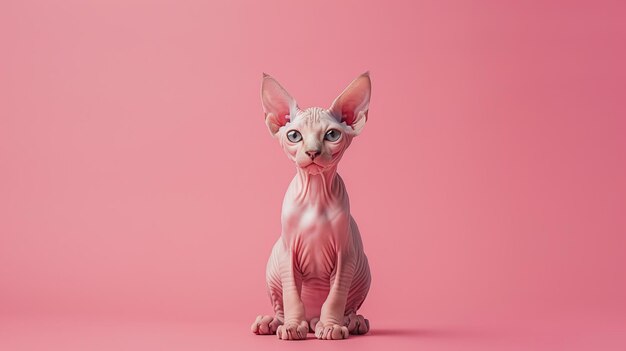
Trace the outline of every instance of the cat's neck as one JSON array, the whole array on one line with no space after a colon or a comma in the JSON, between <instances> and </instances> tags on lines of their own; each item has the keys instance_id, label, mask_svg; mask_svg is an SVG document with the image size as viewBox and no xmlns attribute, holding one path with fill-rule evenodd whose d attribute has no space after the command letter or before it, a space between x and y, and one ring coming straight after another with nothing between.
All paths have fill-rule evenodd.
<instances>
[{"instance_id":1,"label":"cat's neck","mask_svg":"<svg viewBox=\"0 0 626 351\"><path fill-rule=\"evenodd\" d=\"M343 183L337 172L337 167L334 166L318 174L311 174L299 168L293 181L295 196L296 200L305 201L330 200L343 193Z\"/></svg>"}]
</instances>

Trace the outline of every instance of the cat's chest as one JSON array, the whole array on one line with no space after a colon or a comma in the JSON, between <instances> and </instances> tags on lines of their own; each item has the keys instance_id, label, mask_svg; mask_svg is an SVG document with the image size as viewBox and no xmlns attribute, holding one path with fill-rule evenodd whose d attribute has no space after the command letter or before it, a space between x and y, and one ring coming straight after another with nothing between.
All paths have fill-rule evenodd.
<instances>
[{"instance_id":1,"label":"cat's chest","mask_svg":"<svg viewBox=\"0 0 626 351\"><path fill-rule=\"evenodd\" d=\"M348 240L348 230L349 214L338 207L324 208L313 206L299 206L295 208L283 210L283 236L290 250L294 255L298 269L307 278L328 278L332 273L335 267L338 252Z\"/></svg>"},{"instance_id":2,"label":"cat's chest","mask_svg":"<svg viewBox=\"0 0 626 351\"><path fill-rule=\"evenodd\" d=\"M314 203L309 203L285 202L282 211L282 215L283 233L292 236L302 236L304 241L327 241L343 234L347 231L349 215L348 211L339 203L326 203L322 205Z\"/></svg>"}]
</instances>

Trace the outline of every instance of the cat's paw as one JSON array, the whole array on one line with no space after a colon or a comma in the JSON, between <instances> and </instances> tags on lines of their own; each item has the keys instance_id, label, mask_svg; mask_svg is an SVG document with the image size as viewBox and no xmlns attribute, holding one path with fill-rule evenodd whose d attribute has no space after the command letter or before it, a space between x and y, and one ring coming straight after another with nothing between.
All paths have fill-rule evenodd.
<instances>
[{"instance_id":1,"label":"cat's paw","mask_svg":"<svg viewBox=\"0 0 626 351\"><path fill-rule=\"evenodd\" d=\"M309 322L309 332L311 333L315 333L315 329L320 319L319 317L313 317Z\"/></svg>"},{"instance_id":2,"label":"cat's paw","mask_svg":"<svg viewBox=\"0 0 626 351\"><path fill-rule=\"evenodd\" d=\"M318 339L325 340L333 340L344 339L348 338L349 332L347 327L342 325L336 324L330 324L324 325L320 320L316 326L315 330L315 334Z\"/></svg>"},{"instance_id":3,"label":"cat's paw","mask_svg":"<svg viewBox=\"0 0 626 351\"><path fill-rule=\"evenodd\" d=\"M298 322L288 322L278 327L276 333L279 339L284 340L299 340L306 339L309 328L307 321L302 321Z\"/></svg>"},{"instance_id":4,"label":"cat's paw","mask_svg":"<svg viewBox=\"0 0 626 351\"><path fill-rule=\"evenodd\" d=\"M362 315L357 315L356 313L352 313L344 317L344 325L347 326L349 333L355 335L359 335L367 333L369 330L369 320L365 319Z\"/></svg>"},{"instance_id":5,"label":"cat's paw","mask_svg":"<svg viewBox=\"0 0 626 351\"><path fill-rule=\"evenodd\" d=\"M259 315L253 323L251 327L252 332L256 334L261 335L275 334L279 326L283 324L277 317L273 317L268 315L263 316Z\"/></svg>"}]
</instances>

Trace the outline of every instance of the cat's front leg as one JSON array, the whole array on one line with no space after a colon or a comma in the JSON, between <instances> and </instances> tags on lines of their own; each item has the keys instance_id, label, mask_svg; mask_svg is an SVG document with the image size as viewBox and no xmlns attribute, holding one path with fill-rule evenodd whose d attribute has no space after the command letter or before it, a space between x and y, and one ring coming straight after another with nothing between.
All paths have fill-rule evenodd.
<instances>
[{"instance_id":1,"label":"cat's front leg","mask_svg":"<svg viewBox=\"0 0 626 351\"><path fill-rule=\"evenodd\" d=\"M298 340L306 338L309 328L308 324L305 318L305 309L304 304L301 299L300 293L302 285L302 279L301 274L295 268L295 262L293 254L290 249L289 254L280 262L280 275L282 284L283 292L284 324L278 327L277 332L278 338L284 340Z\"/></svg>"},{"instance_id":2,"label":"cat's front leg","mask_svg":"<svg viewBox=\"0 0 626 351\"><path fill-rule=\"evenodd\" d=\"M315 329L315 334L318 339L330 340L347 338L349 334L348 328L344 324L344 315L348 294L353 278L355 270L355 262L353 254L339 254L336 268L336 272L327 298L322 307L319 321Z\"/></svg>"}]
</instances>

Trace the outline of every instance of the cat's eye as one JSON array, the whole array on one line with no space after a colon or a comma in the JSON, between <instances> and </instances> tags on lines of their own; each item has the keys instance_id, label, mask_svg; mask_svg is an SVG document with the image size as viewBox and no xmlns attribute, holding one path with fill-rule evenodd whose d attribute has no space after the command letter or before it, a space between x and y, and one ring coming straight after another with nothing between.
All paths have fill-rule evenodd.
<instances>
[{"instance_id":1,"label":"cat's eye","mask_svg":"<svg viewBox=\"0 0 626 351\"><path fill-rule=\"evenodd\" d=\"M333 142L338 140L340 138L341 134L338 130L334 129L332 129L327 132L326 133L324 138L329 141Z\"/></svg>"},{"instance_id":2,"label":"cat's eye","mask_svg":"<svg viewBox=\"0 0 626 351\"><path fill-rule=\"evenodd\" d=\"M302 140L302 136L299 131L294 130L290 130L292 131L287 132L287 136L288 140L294 143L296 143Z\"/></svg>"}]
</instances>

